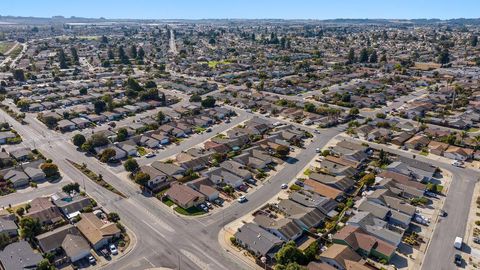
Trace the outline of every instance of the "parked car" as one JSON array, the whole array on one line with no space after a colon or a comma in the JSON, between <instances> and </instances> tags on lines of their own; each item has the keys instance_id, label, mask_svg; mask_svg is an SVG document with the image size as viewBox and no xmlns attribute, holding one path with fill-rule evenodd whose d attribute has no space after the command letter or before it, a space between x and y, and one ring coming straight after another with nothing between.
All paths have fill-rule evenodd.
<instances>
[{"instance_id":1,"label":"parked car","mask_svg":"<svg viewBox=\"0 0 480 270\"><path fill-rule=\"evenodd\" d=\"M455 254L454 261L455 265L457 266L461 266L462 262L462 258L460 254Z\"/></svg>"},{"instance_id":2,"label":"parked car","mask_svg":"<svg viewBox=\"0 0 480 270\"><path fill-rule=\"evenodd\" d=\"M206 206L210 209L213 209L213 205L209 202L205 202Z\"/></svg>"},{"instance_id":3,"label":"parked car","mask_svg":"<svg viewBox=\"0 0 480 270\"><path fill-rule=\"evenodd\" d=\"M96 259L91 255L87 257L89 258L88 259L89 263L93 265L94 264L96 264Z\"/></svg>"},{"instance_id":4,"label":"parked car","mask_svg":"<svg viewBox=\"0 0 480 270\"><path fill-rule=\"evenodd\" d=\"M281 189L287 189L288 187L288 185L284 183L281 185Z\"/></svg>"},{"instance_id":5,"label":"parked car","mask_svg":"<svg viewBox=\"0 0 480 270\"><path fill-rule=\"evenodd\" d=\"M474 243L479 244L480 244L480 237L474 237L473 240Z\"/></svg>"},{"instance_id":6,"label":"parked car","mask_svg":"<svg viewBox=\"0 0 480 270\"><path fill-rule=\"evenodd\" d=\"M301 187L304 187L304 182L300 181L301 180L297 180L296 179L295 184Z\"/></svg>"},{"instance_id":7,"label":"parked car","mask_svg":"<svg viewBox=\"0 0 480 270\"><path fill-rule=\"evenodd\" d=\"M209 208L204 204L200 204L199 206L204 212L208 212L209 210Z\"/></svg>"},{"instance_id":8,"label":"parked car","mask_svg":"<svg viewBox=\"0 0 480 270\"><path fill-rule=\"evenodd\" d=\"M449 214L443 210L440 210L440 216L445 217Z\"/></svg>"},{"instance_id":9,"label":"parked car","mask_svg":"<svg viewBox=\"0 0 480 270\"><path fill-rule=\"evenodd\" d=\"M452 162L452 164L453 166L462 168L463 166L464 168L463 162L455 160Z\"/></svg>"},{"instance_id":10,"label":"parked car","mask_svg":"<svg viewBox=\"0 0 480 270\"><path fill-rule=\"evenodd\" d=\"M208 128L207 127L206 132L212 132L212 129L210 128Z\"/></svg>"},{"instance_id":11,"label":"parked car","mask_svg":"<svg viewBox=\"0 0 480 270\"><path fill-rule=\"evenodd\" d=\"M430 191L425 191L425 195L428 197L437 198L437 194L434 193Z\"/></svg>"},{"instance_id":12,"label":"parked car","mask_svg":"<svg viewBox=\"0 0 480 270\"><path fill-rule=\"evenodd\" d=\"M223 204L223 202L219 199L218 198L214 200L214 203L220 206L224 205Z\"/></svg>"},{"instance_id":13,"label":"parked car","mask_svg":"<svg viewBox=\"0 0 480 270\"><path fill-rule=\"evenodd\" d=\"M247 178L246 182L253 185L256 185L256 180L252 178L248 179Z\"/></svg>"},{"instance_id":14,"label":"parked car","mask_svg":"<svg viewBox=\"0 0 480 270\"><path fill-rule=\"evenodd\" d=\"M144 156L147 158L151 158L155 156L155 153L151 152L148 153Z\"/></svg>"},{"instance_id":15,"label":"parked car","mask_svg":"<svg viewBox=\"0 0 480 270\"><path fill-rule=\"evenodd\" d=\"M248 190L248 186L247 185L243 185L243 184L239 186L238 189L239 190L245 192Z\"/></svg>"},{"instance_id":16,"label":"parked car","mask_svg":"<svg viewBox=\"0 0 480 270\"><path fill-rule=\"evenodd\" d=\"M109 246L110 252L112 255L116 255L118 254L118 250L114 244L112 244Z\"/></svg>"},{"instance_id":17,"label":"parked car","mask_svg":"<svg viewBox=\"0 0 480 270\"><path fill-rule=\"evenodd\" d=\"M315 149L316 153L320 153L321 152L320 148L317 148Z\"/></svg>"},{"instance_id":18,"label":"parked car","mask_svg":"<svg viewBox=\"0 0 480 270\"><path fill-rule=\"evenodd\" d=\"M236 200L240 203L243 203L247 201L247 198L245 196L241 196Z\"/></svg>"}]
</instances>

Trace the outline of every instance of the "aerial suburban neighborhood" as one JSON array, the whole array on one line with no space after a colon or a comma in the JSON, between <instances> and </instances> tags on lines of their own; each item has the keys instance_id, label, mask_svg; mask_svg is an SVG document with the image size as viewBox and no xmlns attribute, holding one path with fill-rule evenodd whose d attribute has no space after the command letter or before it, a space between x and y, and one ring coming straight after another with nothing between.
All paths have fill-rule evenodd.
<instances>
[{"instance_id":1,"label":"aerial suburban neighborhood","mask_svg":"<svg viewBox=\"0 0 480 270\"><path fill-rule=\"evenodd\" d=\"M0 270L107 269L319 270L476 269L480 266L480 43L480 19L470 18L468 9L480 11L480 5L460 0L450 14L422 10L428 2L403 1L411 13L399 10L397 18L392 2L378 4L368 0L352 19L336 19L357 13L333 13L311 17L311 12L290 1L280 0L279 5L291 6L295 18L275 13L250 0L238 6L239 0L212 7L212 1L164 1L171 14L159 13L157 18L148 10L148 4L160 9L156 1L147 1L140 13L138 7L132 7L132 17L112 11L128 10L128 6L118 7L103 16L86 15L104 11L116 1L74 1L55 7L54 12L65 9L64 14L49 15L54 1L22 1L0 4ZM217 11L223 7L225 13L214 15L198 8L198 15L180 18L203 4ZM364 8L391 8L389 15L368 16ZM252 5L259 17L227 9ZM327 3L325 8L342 9L341 4ZM311 7L321 13L319 3ZM426 14L415 19L412 14Z\"/></svg>"}]
</instances>

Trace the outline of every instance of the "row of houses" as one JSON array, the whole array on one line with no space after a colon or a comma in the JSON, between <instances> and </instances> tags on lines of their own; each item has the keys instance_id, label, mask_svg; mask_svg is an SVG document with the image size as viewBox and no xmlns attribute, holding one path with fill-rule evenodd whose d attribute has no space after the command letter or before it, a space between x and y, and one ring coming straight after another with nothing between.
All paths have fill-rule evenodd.
<instances>
[{"instance_id":1,"label":"row of houses","mask_svg":"<svg viewBox=\"0 0 480 270\"><path fill-rule=\"evenodd\" d=\"M38 197L29 202L29 207L23 218L29 217L38 220L42 227L43 233L37 235L33 241L41 253L34 252L30 245L26 241L14 242L6 247L0 254L0 262L5 269L26 269L35 268L42 258L42 254L54 254L56 261L63 262L67 261L74 263L90 255L91 249L99 250L109 244L112 240L120 237L121 232L115 223L107 221L105 213L101 209L93 208L93 212L82 212L93 204L89 197L74 193L68 194L58 192L50 197ZM18 229L15 216L4 210L0 217L0 233L6 234L13 240L18 237ZM66 221L71 221L77 216L77 223Z\"/></svg>"}]
</instances>

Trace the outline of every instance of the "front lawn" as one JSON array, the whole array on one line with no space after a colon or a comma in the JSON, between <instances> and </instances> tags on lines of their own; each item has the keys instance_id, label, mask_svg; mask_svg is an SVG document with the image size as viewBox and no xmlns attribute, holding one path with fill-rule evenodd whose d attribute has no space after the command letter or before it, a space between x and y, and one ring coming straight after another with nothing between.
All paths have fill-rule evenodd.
<instances>
[{"instance_id":1,"label":"front lawn","mask_svg":"<svg viewBox=\"0 0 480 270\"><path fill-rule=\"evenodd\" d=\"M164 198L162 201L163 203L170 207L175 204L174 203L174 202L168 198Z\"/></svg>"},{"instance_id":2,"label":"front lawn","mask_svg":"<svg viewBox=\"0 0 480 270\"><path fill-rule=\"evenodd\" d=\"M177 213L188 216L195 216L200 215L205 213L204 211L196 207L191 207L187 209L185 209L181 207L178 206L174 208L174 209Z\"/></svg>"}]
</instances>

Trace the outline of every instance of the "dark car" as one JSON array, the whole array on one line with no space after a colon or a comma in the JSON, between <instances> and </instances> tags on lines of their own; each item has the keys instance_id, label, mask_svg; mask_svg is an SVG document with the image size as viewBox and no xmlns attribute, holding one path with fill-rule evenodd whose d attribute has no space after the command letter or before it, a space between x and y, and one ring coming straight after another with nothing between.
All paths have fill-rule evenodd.
<instances>
[{"instance_id":1,"label":"dark car","mask_svg":"<svg viewBox=\"0 0 480 270\"><path fill-rule=\"evenodd\" d=\"M461 266L462 262L462 258L460 254L455 254L454 262L456 264L454 265Z\"/></svg>"},{"instance_id":2,"label":"dark car","mask_svg":"<svg viewBox=\"0 0 480 270\"><path fill-rule=\"evenodd\" d=\"M301 180L297 180L296 179L295 184L301 187L304 187L304 182L300 181Z\"/></svg>"}]
</instances>

